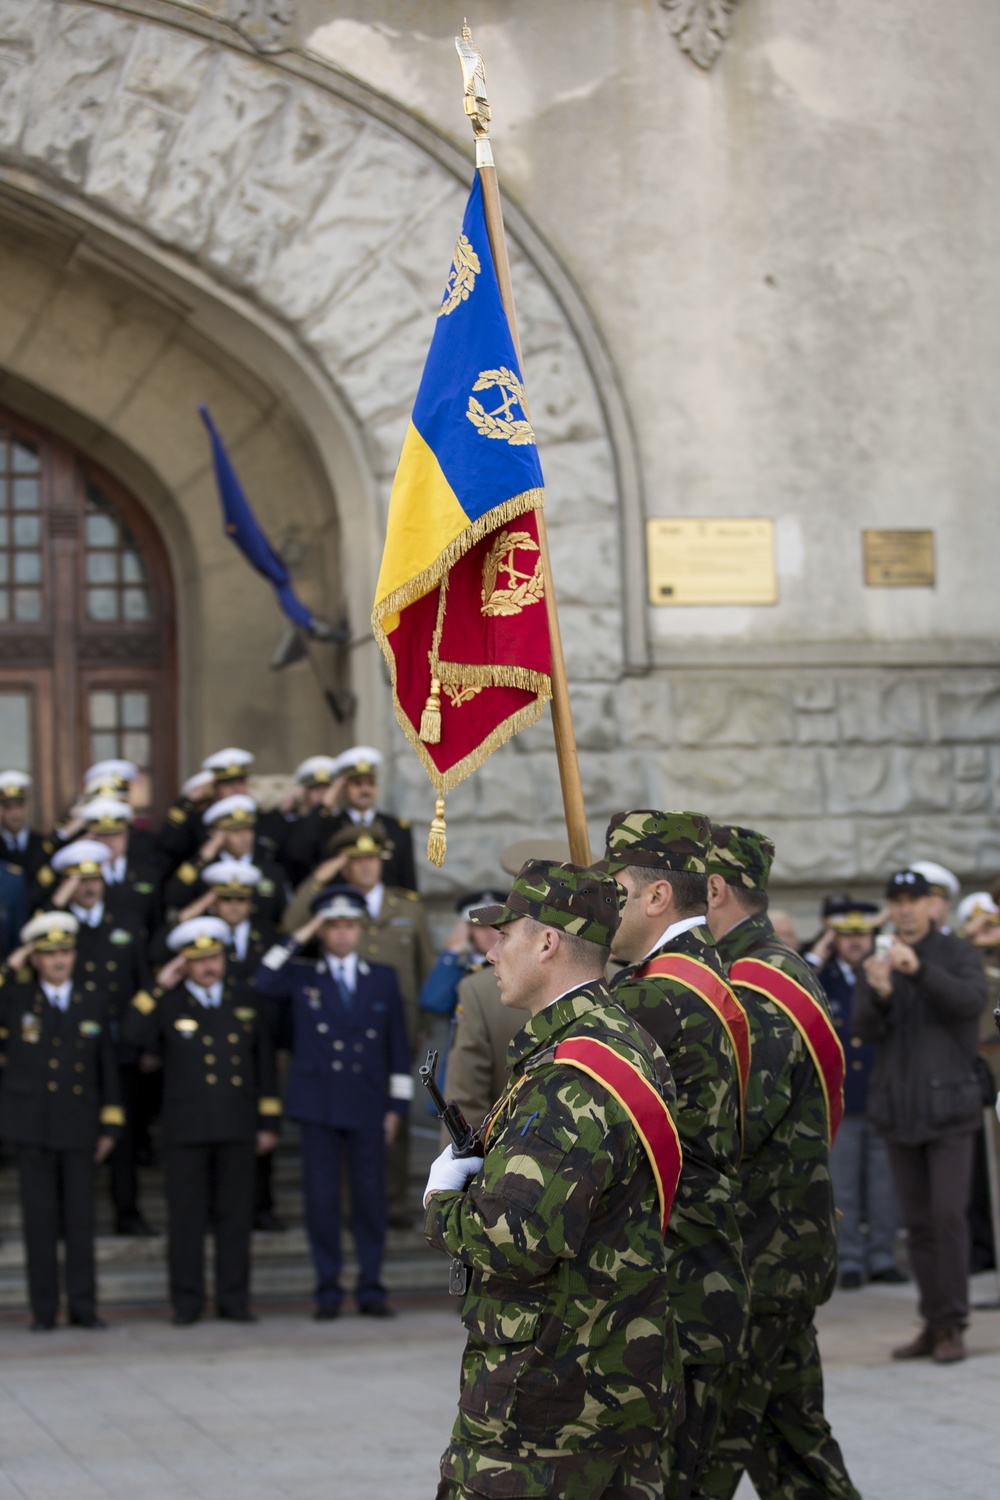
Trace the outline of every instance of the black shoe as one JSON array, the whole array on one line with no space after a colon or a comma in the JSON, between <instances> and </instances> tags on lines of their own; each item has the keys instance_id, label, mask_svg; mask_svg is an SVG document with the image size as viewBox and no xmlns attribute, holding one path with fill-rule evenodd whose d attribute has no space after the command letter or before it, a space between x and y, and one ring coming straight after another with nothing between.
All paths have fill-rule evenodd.
<instances>
[{"instance_id":1,"label":"black shoe","mask_svg":"<svg viewBox=\"0 0 1000 1500\"><path fill-rule=\"evenodd\" d=\"M852 1270L841 1273L839 1280L839 1285L841 1289L848 1290L861 1288L864 1283L864 1278L861 1272Z\"/></svg>"},{"instance_id":2,"label":"black shoe","mask_svg":"<svg viewBox=\"0 0 1000 1500\"><path fill-rule=\"evenodd\" d=\"M252 1313L247 1309L236 1311L218 1311L218 1316L221 1320L232 1321L243 1324L250 1324L258 1322L257 1316Z\"/></svg>"},{"instance_id":3,"label":"black shoe","mask_svg":"<svg viewBox=\"0 0 1000 1500\"><path fill-rule=\"evenodd\" d=\"M176 1327L185 1327L192 1326L198 1323L201 1318L201 1314L197 1312L193 1313L181 1313L175 1312L171 1319L172 1325Z\"/></svg>"},{"instance_id":4,"label":"black shoe","mask_svg":"<svg viewBox=\"0 0 1000 1500\"><path fill-rule=\"evenodd\" d=\"M56 1325L54 1320L37 1319L30 1324L30 1331L33 1333L41 1333L53 1331Z\"/></svg>"},{"instance_id":5,"label":"black shoe","mask_svg":"<svg viewBox=\"0 0 1000 1500\"><path fill-rule=\"evenodd\" d=\"M394 1318L397 1312L384 1301L373 1301L360 1306L359 1313L364 1316L380 1319Z\"/></svg>"},{"instance_id":6,"label":"black shoe","mask_svg":"<svg viewBox=\"0 0 1000 1500\"><path fill-rule=\"evenodd\" d=\"M256 1213L254 1221L254 1229L259 1232L272 1233L287 1233L287 1226L279 1217L269 1210L264 1210Z\"/></svg>"},{"instance_id":7,"label":"black shoe","mask_svg":"<svg viewBox=\"0 0 1000 1500\"><path fill-rule=\"evenodd\" d=\"M340 1303L319 1304L315 1309L312 1315L314 1321L332 1321L338 1319L341 1314Z\"/></svg>"},{"instance_id":8,"label":"black shoe","mask_svg":"<svg viewBox=\"0 0 1000 1500\"><path fill-rule=\"evenodd\" d=\"M147 1238L158 1237L160 1232L154 1229L141 1215L137 1214L117 1221L116 1232L118 1236Z\"/></svg>"},{"instance_id":9,"label":"black shoe","mask_svg":"<svg viewBox=\"0 0 1000 1500\"><path fill-rule=\"evenodd\" d=\"M78 1327L87 1329L100 1330L106 1329L107 1325L105 1321L96 1315L86 1317L71 1317L69 1320L70 1326Z\"/></svg>"},{"instance_id":10,"label":"black shoe","mask_svg":"<svg viewBox=\"0 0 1000 1500\"><path fill-rule=\"evenodd\" d=\"M909 1284L909 1277L896 1267L892 1266L876 1272L872 1272L869 1277L870 1282L883 1284L898 1285Z\"/></svg>"}]
</instances>

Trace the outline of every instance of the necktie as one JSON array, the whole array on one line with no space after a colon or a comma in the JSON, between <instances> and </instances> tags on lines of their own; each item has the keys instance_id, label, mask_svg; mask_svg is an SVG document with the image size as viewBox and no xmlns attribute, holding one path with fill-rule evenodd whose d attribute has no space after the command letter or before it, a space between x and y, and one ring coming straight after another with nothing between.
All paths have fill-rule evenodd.
<instances>
[{"instance_id":1,"label":"necktie","mask_svg":"<svg viewBox=\"0 0 1000 1500\"><path fill-rule=\"evenodd\" d=\"M353 995L353 988L349 981L349 974L348 967L345 962L341 960L337 965L337 978L346 1003L349 1005Z\"/></svg>"}]
</instances>

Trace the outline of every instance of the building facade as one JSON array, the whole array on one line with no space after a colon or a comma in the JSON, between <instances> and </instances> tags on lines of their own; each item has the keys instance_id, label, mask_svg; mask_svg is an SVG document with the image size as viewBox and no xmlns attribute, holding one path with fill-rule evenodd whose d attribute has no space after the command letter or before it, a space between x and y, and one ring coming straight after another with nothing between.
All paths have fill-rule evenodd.
<instances>
[{"instance_id":1,"label":"building facade","mask_svg":"<svg viewBox=\"0 0 1000 1500\"><path fill-rule=\"evenodd\" d=\"M1000 53L1000 16L988 1L797 4L795 0L491 0L469 19L486 59L527 381L547 485L547 514L593 840L621 804L688 805L767 828L778 840L777 878L795 888L874 881L912 857L935 857L977 880L1000 868L1000 683L993 578L999 526L996 506L1000 171L993 65ZM434 797L392 718L385 672L368 626L390 485L473 169L453 41L464 7L436 0L0 0L0 759L35 770L40 817L62 810L89 759L121 752L148 767L155 808L211 748L246 744L266 774L356 740L385 746L392 802L425 828ZM509 745L448 799L449 859L432 890L492 877L502 844L528 831L558 832L558 779L547 721ZM775 603L673 604L648 576L648 521L770 521ZM223 535L198 401L210 407L255 508L310 606L352 630L347 647L315 646L313 664L269 669L284 626L269 591ZM923 534L933 572L899 588L863 565L863 532ZM357 708L343 723L331 715L316 678Z\"/></svg>"}]
</instances>

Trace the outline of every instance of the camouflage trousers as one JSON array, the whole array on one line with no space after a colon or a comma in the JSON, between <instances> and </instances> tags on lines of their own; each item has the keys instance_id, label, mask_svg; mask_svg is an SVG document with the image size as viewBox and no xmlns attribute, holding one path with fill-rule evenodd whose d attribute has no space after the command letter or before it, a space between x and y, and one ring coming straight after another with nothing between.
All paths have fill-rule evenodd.
<instances>
[{"instance_id":1,"label":"camouflage trousers","mask_svg":"<svg viewBox=\"0 0 1000 1500\"><path fill-rule=\"evenodd\" d=\"M475 1500L479 1497L492 1497L496 1500L518 1500L522 1497L556 1497L560 1500L662 1500L663 1494L657 1450L653 1444L615 1451L595 1449L572 1453L520 1455L498 1450L453 1443L441 1458L441 1478L435 1500Z\"/></svg>"},{"instance_id":2,"label":"camouflage trousers","mask_svg":"<svg viewBox=\"0 0 1000 1500\"><path fill-rule=\"evenodd\" d=\"M663 1476L665 1500L689 1500L701 1494L701 1477L707 1465L721 1417L723 1396L730 1367L722 1364L692 1364L683 1366L685 1405L684 1419L671 1434L661 1450L660 1460Z\"/></svg>"},{"instance_id":3,"label":"camouflage trousers","mask_svg":"<svg viewBox=\"0 0 1000 1500\"><path fill-rule=\"evenodd\" d=\"M761 1500L861 1500L849 1478L841 1452L823 1412L823 1376L811 1312L787 1317L751 1317L746 1358L741 1366L734 1366L723 1399L723 1414L711 1461L701 1481L703 1500L731 1500L745 1469Z\"/></svg>"}]
</instances>

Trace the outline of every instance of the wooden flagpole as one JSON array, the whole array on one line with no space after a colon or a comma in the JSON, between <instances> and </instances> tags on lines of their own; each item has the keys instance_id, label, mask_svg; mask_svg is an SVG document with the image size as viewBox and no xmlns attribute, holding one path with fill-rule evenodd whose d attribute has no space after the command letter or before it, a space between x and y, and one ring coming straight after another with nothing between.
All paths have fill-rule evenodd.
<instances>
[{"instance_id":1,"label":"wooden flagpole","mask_svg":"<svg viewBox=\"0 0 1000 1500\"><path fill-rule=\"evenodd\" d=\"M577 750L543 508L538 510L536 516L551 651L552 719L571 860L578 865L590 865L591 854ZM465 82L464 108L471 120L476 144L476 164L482 186L485 220L501 297L522 376L526 380L518 332L497 176L488 135L490 115L482 56L475 47L467 24L455 44L462 63Z\"/></svg>"}]
</instances>

